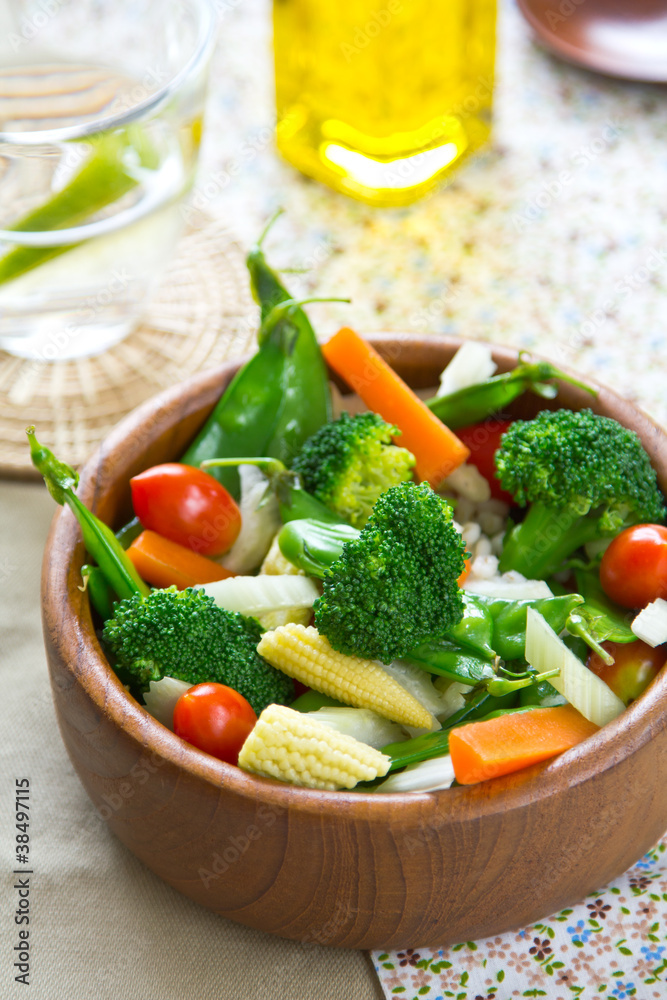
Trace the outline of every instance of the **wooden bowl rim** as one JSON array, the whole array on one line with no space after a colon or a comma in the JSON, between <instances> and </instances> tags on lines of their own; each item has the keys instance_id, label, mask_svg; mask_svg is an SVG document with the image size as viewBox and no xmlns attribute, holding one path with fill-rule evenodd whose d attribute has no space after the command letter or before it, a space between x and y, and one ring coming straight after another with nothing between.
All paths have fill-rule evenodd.
<instances>
[{"instance_id":1,"label":"wooden bowl rim","mask_svg":"<svg viewBox=\"0 0 667 1000\"><path fill-rule=\"evenodd\" d=\"M549 761L494 781L436 792L392 793L312 790L252 775L212 757L187 744L150 715L147 710L128 694L103 654L86 604L83 619L73 615L72 627L52 636L61 656L97 708L140 743L143 751L158 754L163 761L187 770L208 783L247 798L281 808L319 815L342 813L348 818L385 823L389 812L393 824L411 826L416 814L438 816L438 824L468 821L523 808L543 798L584 783L631 756L667 724L667 671L663 671L642 695L618 717L580 745ZM248 358L240 358L206 372L200 372L151 398L121 420L81 469L81 496L94 506L98 493L95 475L102 460L121 447L129 433L191 393L197 395L231 375ZM51 604L59 615L71 608L70 591L64 595L49 586L50 552L53 546L73 554L78 546L83 557L83 545L76 520L68 508L60 508L54 515L44 554L43 573L43 606L46 631ZM410 334L368 334L367 339L379 347L406 346L455 349L465 342L463 338L445 337L418 338ZM667 443L667 432L636 406L594 380L576 376L597 390L601 399L623 413L639 418ZM515 365L519 351L489 343L501 372ZM80 666L87 653L87 665Z\"/></svg>"}]
</instances>

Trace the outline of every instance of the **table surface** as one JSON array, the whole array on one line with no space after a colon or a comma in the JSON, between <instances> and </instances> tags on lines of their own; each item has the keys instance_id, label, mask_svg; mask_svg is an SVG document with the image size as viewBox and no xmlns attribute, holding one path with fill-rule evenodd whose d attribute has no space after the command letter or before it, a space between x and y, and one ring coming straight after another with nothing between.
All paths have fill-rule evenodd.
<instances>
[{"instance_id":1,"label":"table surface","mask_svg":"<svg viewBox=\"0 0 667 1000\"><path fill-rule=\"evenodd\" d=\"M563 65L534 46L512 3L503 8L495 138L492 145L431 198L407 210L372 210L303 179L276 158L269 136L274 122L270 74L270 27L267 0L222 0L217 5L221 26L195 205L226 222L249 245L272 210L281 203L287 210L267 244L268 256L280 266L309 267L308 274L290 279L296 290L352 297L353 304L314 306L311 316L324 336L343 320L361 330L386 329L455 334L529 348L599 379L636 400L663 423L667 416L663 374L657 361L666 339L659 315L667 313L667 239L665 235L667 175L665 91L606 79ZM218 998L378 998L382 995L367 954L290 943L245 929L200 909L159 881L116 841L97 817L73 771L60 740L51 703L39 623L38 567L54 503L41 486L0 482L3 696L3 738L0 744L1 801L10 804L15 778L30 777L32 793L33 922L33 996L36 1000ZM12 898L10 813L6 807L0 820L4 899ZM6 948L0 978L2 998L23 995L11 979Z\"/></svg>"}]
</instances>

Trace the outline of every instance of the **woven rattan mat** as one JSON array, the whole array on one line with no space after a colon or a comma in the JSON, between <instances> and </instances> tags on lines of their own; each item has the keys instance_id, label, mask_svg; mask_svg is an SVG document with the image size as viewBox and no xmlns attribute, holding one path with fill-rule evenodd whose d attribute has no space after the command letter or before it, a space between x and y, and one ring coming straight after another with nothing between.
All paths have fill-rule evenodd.
<instances>
[{"instance_id":1,"label":"woven rattan mat","mask_svg":"<svg viewBox=\"0 0 667 1000\"><path fill-rule=\"evenodd\" d=\"M213 367L226 359L252 351L259 313L251 298L242 248L221 224L208 220L204 225L186 232L179 243L175 257L150 303L143 324L124 340L99 356L50 363L25 360L0 351L0 475L27 477L36 475L30 463L24 427L35 423L40 441L52 448L58 457L76 466L84 461L117 421L152 395L202 369Z\"/></svg>"}]
</instances>

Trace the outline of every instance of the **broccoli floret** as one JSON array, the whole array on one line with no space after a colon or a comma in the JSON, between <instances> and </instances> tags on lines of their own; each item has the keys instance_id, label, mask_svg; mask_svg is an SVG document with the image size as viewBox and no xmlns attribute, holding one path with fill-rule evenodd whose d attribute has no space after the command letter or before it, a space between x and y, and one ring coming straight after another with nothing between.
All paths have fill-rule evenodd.
<instances>
[{"instance_id":1,"label":"broccoli floret","mask_svg":"<svg viewBox=\"0 0 667 1000\"><path fill-rule=\"evenodd\" d=\"M464 607L457 580L463 571L465 544L453 523L451 507L426 484L403 483L388 490L380 496L369 519L356 540L344 542L341 554L324 576L322 597L315 602L315 623L334 648L346 654L381 660L387 663L406 654L429 637L443 634L461 620Z\"/></svg>"},{"instance_id":2,"label":"broccoli floret","mask_svg":"<svg viewBox=\"0 0 667 1000\"><path fill-rule=\"evenodd\" d=\"M496 457L496 468L502 487L513 495L517 505L530 505L523 521L512 528L506 537L500 562L500 571L514 569L531 578L544 578L559 570L566 559L587 542L616 534L627 526L642 522L662 522L665 516L664 499L657 485L655 472L637 435L613 419L595 414L589 409L577 412L561 409L556 411L542 411L531 421L515 421L503 436Z\"/></svg>"},{"instance_id":3,"label":"broccoli floret","mask_svg":"<svg viewBox=\"0 0 667 1000\"><path fill-rule=\"evenodd\" d=\"M365 524L378 497L387 489L404 481L412 479L415 459L412 453L391 443L391 438L399 433L398 428L387 423L376 413L369 412L351 416L345 413L334 421L324 425L308 439L292 464L292 468L300 477L303 487L333 511L356 527L361 527Z\"/></svg>"},{"instance_id":4,"label":"broccoli floret","mask_svg":"<svg viewBox=\"0 0 667 1000\"><path fill-rule=\"evenodd\" d=\"M188 589L181 591L172 587L162 590L154 590L146 597L135 595L116 604L113 617L104 625L103 638L115 656L120 671L145 690L151 682L168 675L194 685L213 680L233 688L245 697L258 715L270 703L287 704L293 697L293 684L290 678L274 668L258 654L256 648L262 633L261 627L256 620L222 609L202 590Z\"/></svg>"}]
</instances>

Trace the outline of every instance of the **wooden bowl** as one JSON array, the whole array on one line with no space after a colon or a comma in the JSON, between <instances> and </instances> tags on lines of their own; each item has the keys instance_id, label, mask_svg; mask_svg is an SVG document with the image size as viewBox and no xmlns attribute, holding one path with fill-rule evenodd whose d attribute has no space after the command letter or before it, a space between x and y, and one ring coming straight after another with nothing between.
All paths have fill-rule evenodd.
<instances>
[{"instance_id":1,"label":"wooden bowl","mask_svg":"<svg viewBox=\"0 0 667 1000\"><path fill-rule=\"evenodd\" d=\"M639 858L667 828L667 672L663 672L634 705L584 744L545 764L480 785L432 793L389 795L307 790L248 775L189 746L154 720L124 689L102 655L92 624L87 597L79 589L84 549L75 520L67 509L59 509L53 521L43 565L43 622L55 703L63 740L81 780L98 811L126 846L162 879L191 898L234 921L297 940L357 948L442 945L486 936L528 924L576 901L618 875ZM80 496L107 522L119 526L130 514L128 478L148 466L179 457L237 368L231 363L187 380L139 408L114 430L82 471ZM461 342L453 339L384 336L372 338L377 348L414 387L432 385ZM585 405L621 421L639 434L656 467L663 490L667 489L667 439L664 432L633 406L603 387L596 399L564 383L558 402L576 409ZM525 396L514 413L531 416L546 404L535 396ZM516 364L516 352L497 348L494 357L503 371Z\"/></svg>"}]
</instances>

